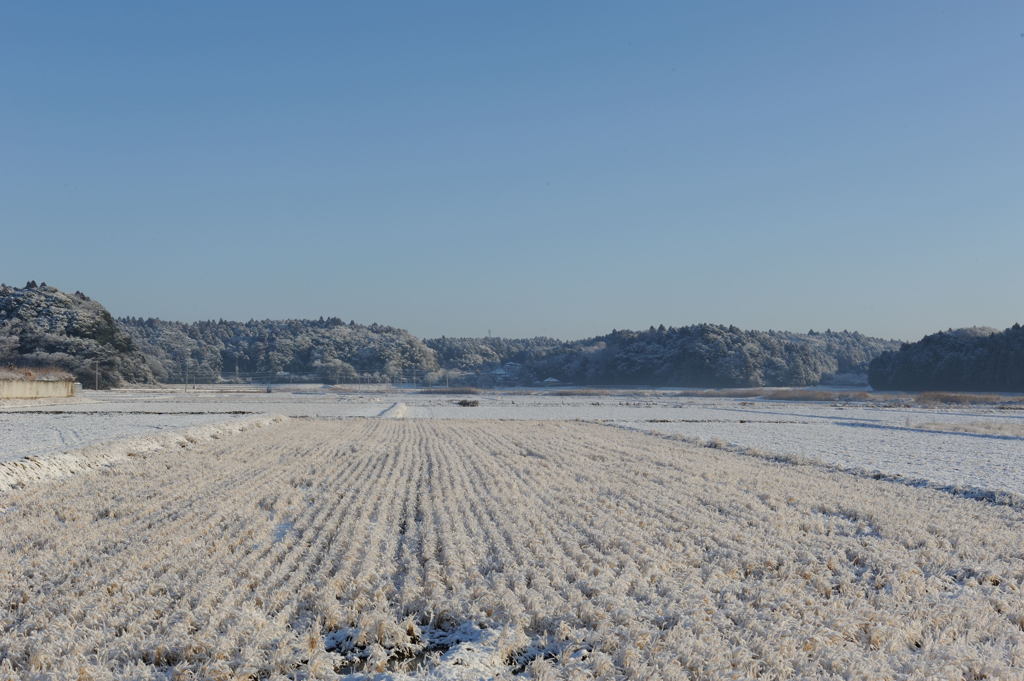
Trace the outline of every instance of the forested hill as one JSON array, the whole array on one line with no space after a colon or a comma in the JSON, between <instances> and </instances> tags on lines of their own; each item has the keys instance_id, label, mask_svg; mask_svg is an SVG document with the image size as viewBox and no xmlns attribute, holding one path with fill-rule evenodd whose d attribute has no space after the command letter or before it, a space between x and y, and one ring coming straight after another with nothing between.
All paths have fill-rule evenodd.
<instances>
[{"instance_id":1,"label":"forested hill","mask_svg":"<svg viewBox=\"0 0 1024 681\"><path fill-rule=\"evenodd\" d=\"M869 374L870 383L877 390L958 390L1012 392L1024 392L1024 330L1019 323L1001 332L987 328L970 328L944 331L929 335L914 343L903 344L898 350L884 353L871 362Z\"/></svg>"},{"instance_id":2,"label":"forested hill","mask_svg":"<svg viewBox=\"0 0 1024 681\"><path fill-rule=\"evenodd\" d=\"M517 339L497 337L440 337L424 341L437 355L439 363L445 368L475 372L498 367L509 362L528 364L539 358L565 349L569 344L565 341L544 337Z\"/></svg>"},{"instance_id":3,"label":"forested hill","mask_svg":"<svg viewBox=\"0 0 1024 681\"><path fill-rule=\"evenodd\" d=\"M47 285L29 281L23 289L0 284L0 365L58 367L71 373L86 386L93 387L98 381L102 388L128 383L146 383L155 380L145 358L129 336L102 305L80 292L69 294Z\"/></svg>"},{"instance_id":4,"label":"forested hill","mask_svg":"<svg viewBox=\"0 0 1024 681\"><path fill-rule=\"evenodd\" d=\"M452 371L454 379L472 382L510 363L517 365L500 380L526 385L552 376L566 383L611 385L738 386L810 385L842 375L865 375L871 358L899 344L843 331L801 334L774 331L762 332L707 324L676 328L655 327L643 332L617 331L602 337L569 342L548 338L438 338L421 341L402 329L374 324L365 326L337 319L235 322L217 321L185 323L125 317L119 321L150 360L150 367L160 381L183 380L186 358L191 376L201 378L262 375L284 372L333 383L365 378L373 380L438 380L437 369Z\"/></svg>"},{"instance_id":5,"label":"forested hill","mask_svg":"<svg viewBox=\"0 0 1024 681\"><path fill-rule=\"evenodd\" d=\"M564 341L548 338L437 338L424 341L399 328L374 324L364 325L339 319L176 322L137 318L114 319L102 306L81 293L67 294L49 286L30 283L24 288L0 287L0 365L55 366L73 372L85 385L92 385L97 363L103 386L142 382L216 381L233 378L267 381L286 373L297 379L338 383L359 380L443 380L442 371L454 382L528 384L551 378L575 384L731 387L805 385L866 373L869 362L884 351L897 349L898 343L844 331L800 334L780 331L745 331L732 326L705 324L681 327L652 327L645 331L620 331L580 341Z\"/></svg>"},{"instance_id":6,"label":"forested hill","mask_svg":"<svg viewBox=\"0 0 1024 681\"><path fill-rule=\"evenodd\" d=\"M157 319L123 318L118 321L148 357L154 374L162 381L182 381L187 370L191 377L202 379L231 375L268 377L283 372L316 378L329 383L348 382L360 377L376 380L386 380L423 375L438 368L435 354L421 341L404 330L376 324L362 325L333 318L313 320L251 320L247 322L207 321L188 323L162 321Z\"/></svg>"},{"instance_id":7,"label":"forested hill","mask_svg":"<svg viewBox=\"0 0 1024 681\"><path fill-rule=\"evenodd\" d=\"M811 332L804 334L781 331L746 331L733 326L701 324L683 327L652 327L645 331L614 331L607 335L574 342L561 342L543 338L508 341L504 339L433 339L426 342L439 353L443 365L465 368L507 361L521 364L524 377L536 380L551 377L573 384L690 386L701 387L801 386L832 380L854 380L865 375L870 361L880 353L897 348L899 342L867 337L857 332Z\"/></svg>"}]
</instances>

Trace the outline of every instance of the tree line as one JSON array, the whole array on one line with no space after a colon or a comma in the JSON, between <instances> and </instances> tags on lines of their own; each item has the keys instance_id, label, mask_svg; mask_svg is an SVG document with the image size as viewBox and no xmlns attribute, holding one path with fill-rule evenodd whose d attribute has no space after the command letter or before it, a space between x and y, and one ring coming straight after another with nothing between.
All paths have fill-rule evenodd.
<instances>
[{"instance_id":1,"label":"tree line","mask_svg":"<svg viewBox=\"0 0 1024 681\"><path fill-rule=\"evenodd\" d=\"M24 287L18 288L0 284L0 365L19 367L55 367L73 374L76 380L90 387L111 387L126 383L146 383L155 380L146 358L138 349L132 339L103 306L79 291L69 294L42 283L31 281Z\"/></svg>"},{"instance_id":2,"label":"tree line","mask_svg":"<svg viewBox=\"0 0 1024 681\"><path fill-rule=\"evenodd\" d=\"M443 364L466 366L480 359L492 362L513 362L521 365L521 374L531 380L557 379L562 382L585 385L635 385L713 387L803 386L827 382L865 382L868 363L881 352L897 347L897 342L867 337L857 332L833 331L798 333L782 331L746 331L733 326L699 324L681 327L651 327L645 331L614 330L609 334L588 339L566 342L542 338L507 341L503 339L448 339L426 341L441 355Z\"/></svg>"},{"instance_id":3,"label":"tree line","mask_svg":"<svg viewBox=\"0 0 1024 681\"><path fill-rule=\"evenodd\" d=\"M869 378L872 387L881 390L927 390L1024 392L1024 329L1017 323L1001 332L987 328L952 329L929 335L914 343L905 343L897 350L882 353L870 363Z\"/></svg>"},{"instance_id":4,"label":"tree line","mask_svg":"<svg viewBox=\"0 0 1024 681\"><path fill-rule=\"evenodd\" d=\"M31 281L23 288L0 286L0 365L51 366L65 369L86 385L93 385L98 374L102 387L128 383L242 380L279 380L281 376L332 383L409 380L436 382L445 374L451 382L473 382L500 372L504 381L527 385L550 378L571 384L692 386L699 387L802 386L832 381L845 382L862 379L874 357L897 348L897 343L846 331L746 331L733 326L706 324L677 327L653 326L643 331L614 330L605 335L573 342L547 338L438 338L422 340L399 328L377 324L364 325L334 317L300 320L205 321L186 323L134 317L114 319L106 309L80 292L69 294Z\"/></svg>"},{"instance_id":5,"label":"tree line","mask_svg":"<svg viewBox=\"0 0 1024 681\"><path fill-rule=\"evenodd\" d=\"M272 377L286 374L333 384L360 380L389 381L422 374L439 368L435 355L423 342L402 329L376 324L362 325L332 317L315 320L253 320L238 322L221 320L187 323L128 317L117 320L147 357L155 377L160 381L180 382L190 373L193 378Z\"/></svg>"}]
</instances>

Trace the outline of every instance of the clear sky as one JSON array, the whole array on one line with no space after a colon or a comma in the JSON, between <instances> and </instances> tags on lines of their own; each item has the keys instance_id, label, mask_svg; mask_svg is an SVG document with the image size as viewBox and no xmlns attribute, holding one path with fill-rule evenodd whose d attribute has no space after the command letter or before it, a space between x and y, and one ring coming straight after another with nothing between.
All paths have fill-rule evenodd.
<instances>
[{"instance_id":1,"label":"clear sky","mask_svg":"<svg viewBox=\"0 0 1024 681\"><path fill-rule=\"evenodd\" d=\"M847 329L908 340L949 326L988 325L1001 328L1024 319L1024 8L1021 2L534 2L94 2L7 2L0 5L0 281L21 286L29 278L89 294L117 314L182 320L337 316L404 327L419 335L589 336L613 329L712 321L748 328Z\"/></svg>"}]
</instances>

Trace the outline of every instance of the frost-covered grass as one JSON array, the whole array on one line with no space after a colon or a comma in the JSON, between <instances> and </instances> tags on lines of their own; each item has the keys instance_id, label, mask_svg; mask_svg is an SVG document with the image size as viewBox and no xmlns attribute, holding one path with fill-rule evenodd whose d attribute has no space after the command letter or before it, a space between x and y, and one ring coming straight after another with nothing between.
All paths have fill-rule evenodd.
<instances>
[{"instance_id":1,"label":"frost-covered grass","mask_svg":"<svg viewBox=\"0 0 1024 681\"><path fill-rule=\"evenodd\" d=\"M679 391L611 391L607 394L558 395L556 391L481 391L472 397L480 406L468 409L458 405L461 395L425 394L418 390L394 390L379 386L337 391L317 385L276 387L271 394L253 387L203 387L199 389L88 391L81 402L0 408L0 458L28 454L37 456L125 436L138 436L161 429L176 429L234 418L224 413L234 411L325 418L376 417L397 402L405 408L391 413L409 418L460 419L464 418L602 421L702 442L719 441L732 447L755 449L775 456L926 480L941 486L973 487L1024 495L1024 466L1020 441L1007 437L1024 424L1024 410L993 406L942 405L925 407L911 403L774 401L758 398L680 396ZM36 414L14 415L23 410L69 412L53 418ZM983 427L992 429L991 433L966 432ZM921 426L930 423L944 424L937 430Z\"/></svg>"},{"instance_id":2,"label":"frost-covered grass","mask_svg":"<svg viewBox=\"0 0 1024 681\"><path fill-rule=\"evenodd\" d=\"M923 429L944 432L953 432L1000 436L1014 438L1024 438L1024 419L1019 422L1004 422L982 421L963 423L937 423L933 422L921 424L917 426Z\"/></svg>"},{"instance_id":3,"label":"frost-covered grass","mask_svg":"<svg viewBox=\"0 0 1024 681\"><path fill-rule=\"evenodd\" d=\"M1024 512L917 488L758 459L595 424L561 422L412 420L406 419L295 420L189 446L152 450L110 466L0 494L0 678L194 679L482 679L678 679L825 678L1013 679L1024 673Z\"/></svg>"}]
</instances>

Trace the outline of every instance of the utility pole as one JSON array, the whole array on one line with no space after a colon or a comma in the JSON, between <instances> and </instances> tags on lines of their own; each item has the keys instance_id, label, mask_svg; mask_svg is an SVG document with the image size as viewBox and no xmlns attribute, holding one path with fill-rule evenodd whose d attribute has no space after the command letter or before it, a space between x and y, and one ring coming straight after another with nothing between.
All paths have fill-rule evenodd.
<instances>
[{"instance_id":1,"label":"utility pole","mask_svg":"<svg viewBox=\"0 0 1024 681\"><path fill-rule=\"evenodd\" d=\"M95 389L99 391L99 362L97 359L95 362Z\"/></svg>"},{"instance_id":2,"label":"utility pole","mask_svg":"<svg viewBox=\"0 0 1024 681\"><path fill-rule=\"evenodd\" d=\"M188 388L189 379L188 368L188 359L186 356L185 363L185 375L184 392L187 392Z\"/></svg>"}]
</instances>

